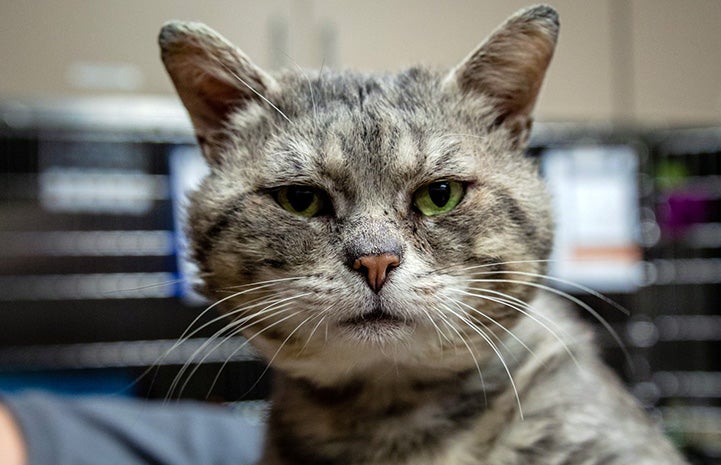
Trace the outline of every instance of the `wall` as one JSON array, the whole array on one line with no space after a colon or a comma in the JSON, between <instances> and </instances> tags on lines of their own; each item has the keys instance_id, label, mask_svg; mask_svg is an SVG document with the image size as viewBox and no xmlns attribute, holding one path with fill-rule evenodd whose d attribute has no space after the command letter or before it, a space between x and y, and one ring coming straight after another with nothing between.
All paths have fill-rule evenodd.
<instances>
[{"instance_id":1,"label":"wall","mask_svg":"<svg viewBox=\"0 0 721 465\"><path fill-rule=\"evenodd\" d=\"M161 67L155 42L160 24L171 18L205 21L240 46L259 64L270 68L282 65L312 67L340 65L366 69L395 69L417 62L449 67L464 57L481 39L513 11L531 2L516 0L456 0L445 2L429 0L269 0L211 0L200 2L161 0L111 0L101 1L5 0L0 7L0 63L0 97L113 93L171 93L171 86ZM592 1L556 0L551 2L561 13L562 29L560 43L537 110L538 119L561 120L626 121L685 124L721 121L721 62L718 46L721 42L721 3L717 0L596 0Z\"/></svg>"}]
</instances>

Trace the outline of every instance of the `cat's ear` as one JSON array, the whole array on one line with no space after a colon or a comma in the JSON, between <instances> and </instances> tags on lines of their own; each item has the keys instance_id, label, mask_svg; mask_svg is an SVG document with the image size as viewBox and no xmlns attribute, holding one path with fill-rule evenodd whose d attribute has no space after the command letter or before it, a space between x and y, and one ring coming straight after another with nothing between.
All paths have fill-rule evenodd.
<instances>
[{"instance_id":1,"label":"cat's ear","mask_svg":"<svg viewBox=\"0 0 721 465\"><path fill-rule=\"evenodd\" d=\"M189 113L200 145L209 161L214 162L213 138L223 127L232 113L247 106L254 101L259 101L276 86L274 79L253 63L246 55L215 31L200 23L171 21L163 25L158 39L161 50L161 57L179 96Z\"/></svg>"},{"instance_id":2,"label":"cat's ear","mask_svg":"<svg viewBox=\"0 0 721 465\"><path fill-rule=\"evenodd\" d=\"M540 90L546 70L552 58L558 36L559 26L558 14L551 7L540 5L519 11L497 29L475 50L448 75L445 85L470 94L481 94L490 99L496 114L495 125L505 125L516 138L519 145L524 145L529 134L532 120L531 114Z\"/></svg>"}]
</instances>

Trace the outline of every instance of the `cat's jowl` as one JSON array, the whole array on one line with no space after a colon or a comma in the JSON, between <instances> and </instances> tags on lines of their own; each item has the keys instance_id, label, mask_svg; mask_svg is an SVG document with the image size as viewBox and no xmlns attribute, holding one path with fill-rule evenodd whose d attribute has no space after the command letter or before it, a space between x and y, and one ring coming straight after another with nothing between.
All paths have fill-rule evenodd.
<instances>
[{"instance_id":1,"label":"cat's jowl","mask_svg":"<svg viewBox=\"0 0 721 465\"><path fill-rule=\"evenodd\" d=\"M201 291L228 315L228 330L243 334L276 370L263 465L342 465L675 464L684 462L597 356L590 330L542 284L552 240L553 223L546 191L533 161L524 156L535 103L558 37L559 21L553 8L538 5L513 15L452 71L414 67L396 74L370 74L348 71L263 71L233 45L203 24L170 22L160 32L161 57L193 122L199 144L212 171L191 198L188 231L204 283Z\"/></svg>"}]
</instances>

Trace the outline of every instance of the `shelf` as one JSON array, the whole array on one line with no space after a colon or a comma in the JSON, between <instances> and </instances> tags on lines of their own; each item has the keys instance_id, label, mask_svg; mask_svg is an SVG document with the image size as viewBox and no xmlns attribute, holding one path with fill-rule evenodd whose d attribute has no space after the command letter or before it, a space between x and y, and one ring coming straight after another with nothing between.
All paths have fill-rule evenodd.
<instances>
[{"instance_id":1,"label":"shelf","mask_svg":"<svg viewBox=\"0 0 721 465\"><path fill-rule=\"evenodd\" d=\"M177 339L160 340L111 342L39 346L21 346L0 348L0 371L48 369L52 370L69 369L88 369L180 365L202 363L216 363L256 361L260 359L241 336L227 338L223 337L214 340L210 338L193 338L179 344Z\"/></svg>"},{"instance_id":2,"label":"shelf","mask_svg":"<svg viewBox=\"0 0 721 465\"><path fill-rule=\"evenodd\" d=\"M647 262L647 285L690 285L713 284L721 284L721 258L696 258L692 259L658 259Z\"/></svg>"},{"instance_id":3,"label":"shelf","mask_svg":"<svg viewBox=\"0 0 721 465\"><path fill-rule=\"evenodd\" d=\"M30 275L0 276L0 301L46 300L48 301L98 299L133 299L168 298L176 295L179 282L175 274L167 272L156 272L154 273L108 273L86 274Z\"/></svg>"}]
</instances>

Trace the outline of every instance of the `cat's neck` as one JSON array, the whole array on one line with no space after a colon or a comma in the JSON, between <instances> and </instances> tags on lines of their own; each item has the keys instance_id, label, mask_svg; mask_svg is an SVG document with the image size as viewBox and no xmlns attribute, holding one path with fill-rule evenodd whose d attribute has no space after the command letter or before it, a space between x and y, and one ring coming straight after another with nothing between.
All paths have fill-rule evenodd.
<instances>
[{"instance_id":1,"label":"cat's neck","mask_svg":"<svg viewBox=\"0 0 721 465\"><path fill-rule=\"evenodd\" d=\"M281 374L274 392L268 440L268 453L282 455L276 459L277 463L314 463L341 464L346 457L353 457L360 463L384 463L381 457L393 463L437 463L426 459L433 455L447 453L450 444L457 444L460 437L466 435L469 429L488 409L495 397L502 394L505 386L490 386L482 381L476 371L450 374L433 379L403 379L399 377L355 379L344 384L330 387L320 387L306 380L287 378Z\"/></svg>"}]
</instances>

